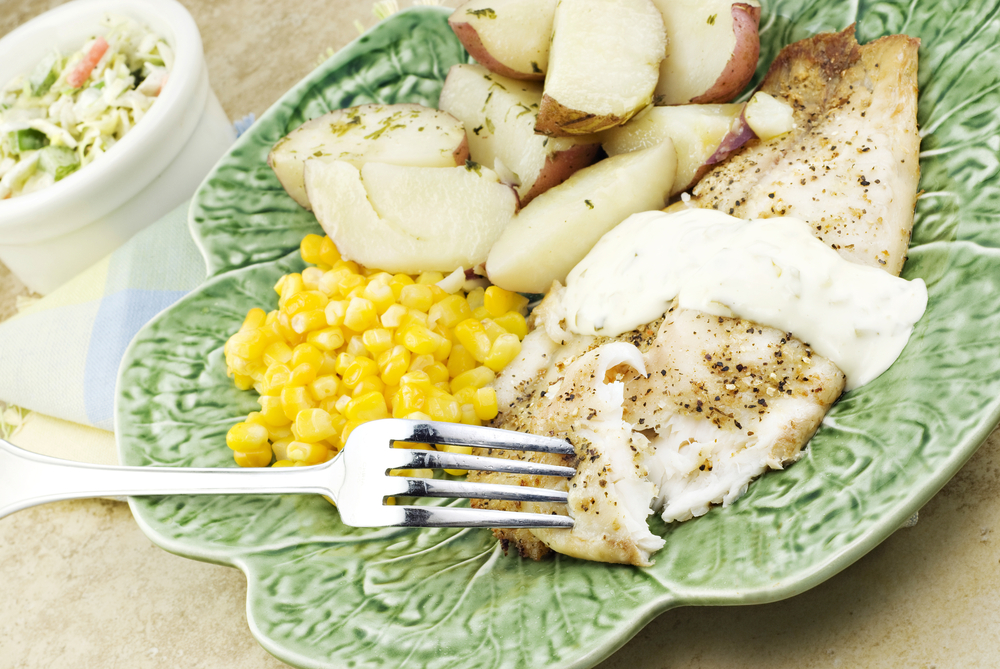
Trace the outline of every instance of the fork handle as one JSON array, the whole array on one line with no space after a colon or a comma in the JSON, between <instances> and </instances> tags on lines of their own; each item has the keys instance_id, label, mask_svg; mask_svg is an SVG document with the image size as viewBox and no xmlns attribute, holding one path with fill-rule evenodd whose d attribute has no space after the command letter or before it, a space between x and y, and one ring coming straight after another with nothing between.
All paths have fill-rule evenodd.
<instances>
[{"instance_id":1,"label":"fork handle","mask_svg":"<svg viewBox=\"0 0 1000 669\"><path fill-rule=\"evenodd\" d=\"M185 468L112 466L83 463L55 458L26 451L0 439L0 518L31 506L62 500L108 496L186 494L318 493L337 499L335 493L344 477L343 462L339 457L317 466L277 468Z\"/></svg>"}]
</instances>

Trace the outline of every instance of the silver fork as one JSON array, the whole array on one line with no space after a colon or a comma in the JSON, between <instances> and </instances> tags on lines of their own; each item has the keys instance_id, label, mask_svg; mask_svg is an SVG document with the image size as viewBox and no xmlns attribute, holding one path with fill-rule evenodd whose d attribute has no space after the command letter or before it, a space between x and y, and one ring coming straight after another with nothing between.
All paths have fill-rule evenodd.
<instances>
[{"instance_id":1,"label":"silver fork","mask_svg":"<svg viewBox=\"0 0 1000 669\"><path fill-rule=\"evenodd\" d=\"M417 449L392 448L392 442L443 444L573 455L575 449L564 440L498 429L457 424L384 418L357 426L340 454L326 463L305 467L267 468L188 468L107 466L74 462L31 453L0 439L0 517L39 504L61 500L121 495L311 493L332 497L345 524L358 527L573 527L569 516L466 508L388 505L384 498L397 496L487 499L567 503L567 492L552 489L388 475L391 469L460 469L572 478L575 468L514 460Z\"/></svg>"}]
</instances>

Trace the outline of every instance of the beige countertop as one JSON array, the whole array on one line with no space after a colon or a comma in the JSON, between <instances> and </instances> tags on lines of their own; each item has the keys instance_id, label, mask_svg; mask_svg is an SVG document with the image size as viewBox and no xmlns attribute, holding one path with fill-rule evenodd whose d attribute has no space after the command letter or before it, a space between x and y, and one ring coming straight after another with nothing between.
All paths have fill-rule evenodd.
<instances>
[{"instance_id":1,"label":"beige countertop","mask_svg":"<svg viewBox=\"0 0 1000 669\"><path fill-rule=\"evenodd\" d=\"M968 464L922 509L916 527L902 529L850 568L809 592L781 602L757 606L677 609L661 615L603 664L601 669L693 669L851 667L973 668L998 666L1000 655L1000 432L995 432ZM159 667L262 669L287 666L267 654L252 638L245 616L246 582L239 570L174 557L151 544L135 525L126 504L101 499L38 506L0 521L0 669ZM328 48L338 49L358 35L353 22L374 23L369 0L183 0L201 29L213 87L231 119L262 112L315 65ZM57 4L60 0L4 0L0 5L0 35ZM27 295L23 285L0 265L0 321L14 313L17 295Z\"/></svg>"}]
</instances>

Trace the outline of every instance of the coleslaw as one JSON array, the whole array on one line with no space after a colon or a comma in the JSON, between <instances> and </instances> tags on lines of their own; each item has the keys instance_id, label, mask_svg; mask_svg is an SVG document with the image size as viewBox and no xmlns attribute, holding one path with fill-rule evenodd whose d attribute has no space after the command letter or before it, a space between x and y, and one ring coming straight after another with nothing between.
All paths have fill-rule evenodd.
<instances>
[{"instance_id":1,"label":"coleslaw","mask_svg":"<svg viewBox=\"0 0 1000 669\"><path fill-rule=\"evenodd\" d=\"M46 188L99 158L135 126L148 112L166 82L174 60L173 51L163 38L130 18L108 15L101 22L107 34L96 36L84 43L79 51L65 56L55 49L41 60L32 72L17 77L0 90L0 199L15 197Z\"/></svg>"}]
</instances>

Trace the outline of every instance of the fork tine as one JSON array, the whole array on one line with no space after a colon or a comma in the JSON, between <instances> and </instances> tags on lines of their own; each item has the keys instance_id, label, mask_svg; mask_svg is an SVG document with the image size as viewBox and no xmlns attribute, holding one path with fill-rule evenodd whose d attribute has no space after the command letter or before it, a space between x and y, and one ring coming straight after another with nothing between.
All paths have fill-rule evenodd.
<instances>
[{"instance_id":1,"label":"fork tine","mask_svg":"<svg viewBox=\"0 0 1000 669\"><path fill-rule=\"evenodd\" d=\"M406 450L407 461L400 468L458 469L532 475L538 476L571 477L577 473L574 467L544 464L527 461L469 455L437 451L415 450Z\"/></svg>"},{"instance_id":2,"label":"fork tine","mask_svg":"<svg viewBox=\"0 0 1000 669\"><path fill-rule=\"evenodd\" d=\"M475 483L449 480L400 477L393 477L400 479L399 483L405 485L406 488L392 494L399 495L421 497L436 497L507 500L539 502L568 503L568 492L556 490L526 486Z\"/></svg>"},{"instance_id":3,"label":"fork tine","mask_svg":"<svg viewBox=\"0 0 1000 669\"><path fill-rule=\"evenodd\" d=\"M404 520L396 524L397 526L412 527L471 527L494 528L547 527L554 528L573 528L573 519L564 515L550 515L534 513L497 511L482 509L402 506L397 508L404 510L405 515Z\"/></svg>"},{"instance_id":4,"label":"fork tine","mask_svg":"<svg viewBox=\"0 0 1000 669\"><path fill-rule=\"evenodd\" d=\"M408 438L398 439L402 441L437 444L449 444L498 449L543 452L570 455L576 454L572 445L562 439L493 428L451 423L414 421L412 425L412 435Z\"/></svg>"}]
</instances>

